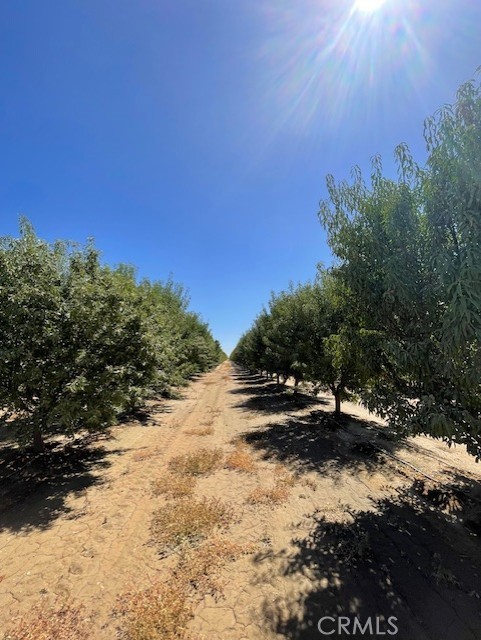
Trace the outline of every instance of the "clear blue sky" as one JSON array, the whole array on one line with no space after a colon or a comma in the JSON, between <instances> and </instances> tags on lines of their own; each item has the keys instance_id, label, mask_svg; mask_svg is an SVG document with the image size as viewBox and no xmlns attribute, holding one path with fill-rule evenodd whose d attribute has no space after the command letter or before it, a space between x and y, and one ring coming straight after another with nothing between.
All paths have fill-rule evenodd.
<instances>
[{"instance_id":1,"label":"clear blue sky","mask_svg":"<svg viewBox=\"0 0 481 640\"><path fill-rule=\"evenodd\" d=\"M392 151L397 142L408 142L418 160L423 160L422 120L440 106L453 100L456 88L481 65L481 3L476 0L388 0L375 12L362 11L356 0L46 0L2 0L0 7L0 235L16 233L19 213L28 216L42 238L83 240L92 235L108 263L128 262L138 267L139 275L164 280L170 273L191 290L192 307L203 315L228 352L273 291L314 275L316 262L330 263L329 252L316 215L319 200L325 197L325 174L346 178L355 163L366 169L373 154L382 153L387 174L393 172Z\"/></svg>"}]
</instances>

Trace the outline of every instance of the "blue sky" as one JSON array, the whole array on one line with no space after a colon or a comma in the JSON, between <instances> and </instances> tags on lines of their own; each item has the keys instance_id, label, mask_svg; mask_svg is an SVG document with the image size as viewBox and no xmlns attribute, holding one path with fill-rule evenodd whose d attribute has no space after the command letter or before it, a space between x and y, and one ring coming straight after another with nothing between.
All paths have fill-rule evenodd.
<instances>
[{"instance_id":1,"label":"blue sky","mask_svg":"<svg viewBox=\"0 0 481 640\"><path fill-rule=\"evenodd\" d=\"M398 142L408 142L417 160L424 160L423 119L444 103L453 101L456 88L481 65L481 3L472 0L387 0L374 14L361 10L354 0L89 0L2 0L0 7L0 235L16 233L19 213L29 217L41 237L83 241L92 235L108 263L128 262L137 266L139 275L161 280L171 275L190 289L193 309L200 312L229 352L273 291L312 277L317 262L329 263L329 251L317 218L318 202L326 195L325 175L347 178L353 164L368 171L370 156L381 152L387 174L393 173L392 152Z\"/></svg>"}]
</instances>

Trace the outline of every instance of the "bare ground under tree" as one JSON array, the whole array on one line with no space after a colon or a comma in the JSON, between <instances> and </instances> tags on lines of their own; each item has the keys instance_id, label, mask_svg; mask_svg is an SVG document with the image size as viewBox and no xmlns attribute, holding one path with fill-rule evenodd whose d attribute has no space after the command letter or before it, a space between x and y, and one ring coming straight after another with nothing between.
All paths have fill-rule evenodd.
<instances>
[{"instance_id":1,"label":"bare ground under tree","mask_svg":"<svg viewBox=\"0 0 481 640\"><path fill-rule=\"evenodd\" d=\"M39 602L70 599L84 605L89 616L92 640L115 639L119 622L110 615L120 593L147 586L172 567L172 557L163 558L151 544L150 522L161 498L152 494L151 483L166 474L171 457L208 447L221 448L227 457L241 443L251 455L248 472L229 464L196 482L195 497L220 498L230 505L235 515L227 534L234 543L254 543L256 552L239 558L223 570L223 597L208 596L197 604L188 630L212 640L305 639L321 637L316 624L321 615L397 616L400 640L473 640L481 637L481 549L478 525L481 472L460 446L450 450L441 443L422 438L396 443L384 434L382 424L355 406L346 407L351 415L340 424L333 420L329 398L312 399L233 368L227 363L191 384L184 398L153 409L148 419L114 428L110 438L91 442L61 458L52 450L51 467L37 469L30 488L26 477L5 498L0 516L0 630L7 630L10 620ZM280 501L272 502L272 490L282 478ZM4 458L5 478L14 468L11 455Z\"/></svg>"}]
</instances>

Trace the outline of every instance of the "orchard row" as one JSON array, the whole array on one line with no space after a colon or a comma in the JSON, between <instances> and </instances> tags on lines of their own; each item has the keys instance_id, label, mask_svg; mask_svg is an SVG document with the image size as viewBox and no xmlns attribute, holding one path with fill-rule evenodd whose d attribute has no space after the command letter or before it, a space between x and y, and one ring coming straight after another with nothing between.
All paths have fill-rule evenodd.
<instances>
[{"instance_id":1,"label":"orchard row","mask_svg":"<svg viewBox=\"0 0 481 640\"><path fill-rule=\"evenodd\" d=\"M321 271L313 284L300 285L274 296L239 343L231 358L250 368L310 382L333 392L339 412L341 399L353 393L371 410L382 416L401 434L429 434L449 442L465 444L471 453L480 458L481 446L481 91L479 83L472 81L460 87L455 104L442 108L425 123L424 134L428 155L425 167L417 166L404 144L396 149L398 179L384 177L379 157L374 158L368 185L358 169L354 169L352 181L336 183L332 176L327 177L328 200L321 202L319 215L334 256L332 268Z\"/></svg>"},{"instance_id":2,"label":"orchard row","mask_svg":"<svg viewBox=\"0 0 481 640\"><path fill-rule=\"evenodd\" d=\"M103 430L117 420L120 414L137 410L149 396L170 394L173 388L183 384L195 374L208 370L225 358L218 342L214 340L208 327L196 314L188 310L188 298L182 287L171 282L136 281L134 268L126 266L112 268L101 263L98 252L92 244L82 247L65 242L47 243L36 236L30 224L24 219L19 238L3 237L0 241L0 405L4 425L22 444L33 443L37 449L43 449L45 436L58 433L72 435L80 430Z\"/></svg>"}]
</instances>

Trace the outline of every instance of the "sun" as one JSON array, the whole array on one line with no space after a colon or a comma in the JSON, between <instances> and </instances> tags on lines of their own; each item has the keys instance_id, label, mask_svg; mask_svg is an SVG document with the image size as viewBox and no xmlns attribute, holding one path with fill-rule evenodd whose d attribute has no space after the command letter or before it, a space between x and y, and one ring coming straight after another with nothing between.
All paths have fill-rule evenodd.
<instances>
[{"instance_id":1,"label":"sun","mask_svg":"<svg viewBox=\"0 0 481 640\"><path fill-rule=\"evenodd\" d=\"M356 0L355 5L355 9L362 12L367 13L373 13L379 9L385 2L385 0Z\"/></svg>"}]
</instances>

